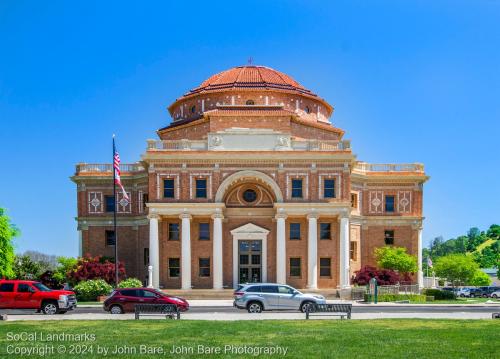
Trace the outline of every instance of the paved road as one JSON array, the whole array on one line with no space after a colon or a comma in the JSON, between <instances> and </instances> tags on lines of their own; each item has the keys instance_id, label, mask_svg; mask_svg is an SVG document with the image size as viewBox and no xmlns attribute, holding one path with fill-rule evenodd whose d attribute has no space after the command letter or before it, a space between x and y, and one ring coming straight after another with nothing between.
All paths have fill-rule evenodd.
<instances>
[{"instance_id":1,"label":"paved road","mask_svg":"<svg viewBox=\"0 0 500 359\"><path fill-rule=\"evenodd\" d=\"M452 313L456 312L463 313L487 313L500 312L500 305L482 306L473 306L469 305L457 306L443 306L421 305L398 306L384 305L374 305L370 306L353 306L352 313ZM230 306L191 306L189 313L205 314L206 313L243 313L246 311L236 309ZM69 316L77 314L105 314L101 307L80 307L63 315ZM1 310L1 312L10 315L26 315L35 314L35 312L30 310ZM290 311L292 314L297 312Z\"/></svg>"}]
</instances>

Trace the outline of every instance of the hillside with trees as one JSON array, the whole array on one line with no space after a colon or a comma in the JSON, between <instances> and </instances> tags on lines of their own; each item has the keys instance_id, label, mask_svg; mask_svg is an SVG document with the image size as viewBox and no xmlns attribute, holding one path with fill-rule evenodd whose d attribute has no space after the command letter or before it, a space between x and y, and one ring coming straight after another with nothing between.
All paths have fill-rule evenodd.
<instances>
[{"instance_id":1,"label":"hillside with trees","mask_svg":"<svg viewBox=\"0 0 500 359\"><path fill-rule=\"evenodd\" d=\"M490 226L488 230L482 231L475 227L471 228L466 234L452 239L445 240L441 237L434 238L429 247L423 250L424 266L424 273L427 268L427 258L431 258L434 263L437 259L441 257L447 256L451 254L460 254L470 256L477 264L481 268L500 268L500 225L495 224Z\"/></svg>"}]
</instances>

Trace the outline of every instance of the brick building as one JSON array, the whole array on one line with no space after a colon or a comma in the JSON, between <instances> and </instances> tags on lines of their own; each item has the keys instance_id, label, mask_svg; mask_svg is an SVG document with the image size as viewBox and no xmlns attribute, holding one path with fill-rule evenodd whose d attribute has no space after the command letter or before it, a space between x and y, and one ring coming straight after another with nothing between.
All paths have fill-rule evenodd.
<instances>
[{"instance_id":1,"label":"brick building","mask_svg":"<svg viewBox=\"0 0 500 359\"><path fill-rule=\"evenodd\" d=\"M299 288L349 288L351 275L362 266L374 263L374 248L386 245L404 246L421 260L423 183L427 180L422 164L371 164L357 160L343 131L328 122L334 110L326 101L281 72L262 66L240 66L218 73L178 99L168 109L173 122L157 131L158 140L149 140L139 163L122 165L122 180L131 200L125 200L119 191L113 199L111 164L78 164L72 180L77 184L78 208L78 226L81 254L114 256L114 235L112 221L113 205L118 209L118 225L119 257L125 264L128 275L146 279L148 265L153 265L153 283L158 288L230 288L241 282L264 281L287 283ZM418 281L423 281L420 266Z\"/></svg>"}]
</instances>

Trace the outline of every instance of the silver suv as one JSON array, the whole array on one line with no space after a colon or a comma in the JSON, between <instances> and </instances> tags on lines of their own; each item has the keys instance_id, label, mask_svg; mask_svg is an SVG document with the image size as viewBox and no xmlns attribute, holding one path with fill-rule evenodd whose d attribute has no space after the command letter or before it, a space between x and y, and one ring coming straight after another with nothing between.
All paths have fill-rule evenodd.
<instances>
[{"instance_id":1,"label":"silver suv","mask_svg":"<svg viewBox=\"0 0 500 359\"><path fill-rule=\"evenodd\" d=\"M312 304L326 304L326 300L322 295L312 294L304 294L290 286L286 285L270 283L251 283L249 284L239 285L234 294L234 300L233 305L240 309L247 309L249 313L259 313L265 310L299 310L305 313Z\"/></svg>"}]
</instances>

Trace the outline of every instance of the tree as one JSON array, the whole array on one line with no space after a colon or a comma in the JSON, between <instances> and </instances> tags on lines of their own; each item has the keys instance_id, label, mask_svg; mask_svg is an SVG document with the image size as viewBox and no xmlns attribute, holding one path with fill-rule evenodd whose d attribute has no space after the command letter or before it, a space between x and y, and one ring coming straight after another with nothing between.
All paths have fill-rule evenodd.
<instances>
[{"instance_id":1,"label":"tree","mask_svg":"<svg viewBox=\"0 0 500 359\"><path fill-rule=\"evenodd\" d=\"M491 284L491 280L489 276L485 273L480 270L477 270L474 274L469 284L475 286L488 286Z\"/></svg>"},{"instance_id":2,"label":"tree","mask_svg":"<svg viewBox=\"0 0 500 359\"><path fill-rule=\"evenodd\" d=\"M417 257L409 255L404 247L400 247L384 246L386 247L377 248L375 251L375 256L377 263L378 267L385 269L389 269L397 271L403 274L413 273L417 272L418 268L417 261Z\"/></svg>"},{"instance_id":3,"label":"tree","mask_svg":"<svg viewBox=\"0 0 500 359\"><path fill-rule=\"evenodd\" d=\"M435 273L440 277L445 278L455 286L462 284L469 283L479 269L478 264L474 261L472 257L460 254L452 254L438 258L434 266Z\"/></svg>"},{"instance_id":4,"label":"tree","mask_svg":"<svg viewBox=\"0 0 500 359\"><path fill-rule=\"evenodd\" d=\"M12 224L10 219L5 213L4 209L0 207L0 278L10 278L14 276L13 267L15 257L13 244L12 242L14 237L16 237L19 233L18 229Z\"/></svg>"},{"instance_id":5,"label":"tree","mask_svg":"<svg viewBox=\"0 0 500 359\"><path fill-rule=\"evenodd\" d=\"M62 283L67 282L71 282L72 275L70 274L77 270L78 264L78 259L71 257L57 257L57 261L58 263L53 275L55 279ZM76 284L75 282L70 284Z\"/></svg>"},{"instance_id":6,"label":"tree","mask_svg":"<svg viewBox=\"0 0 500 359\"><path fill-rule=\"evenodd\" d=\"M43 271L43 269L40 263L34 261L28 256L22 255L24 256L16 256L14 261L13 270L15 279L20 279L35 280L39 278Z\"/></svg>"}]
</instances>

